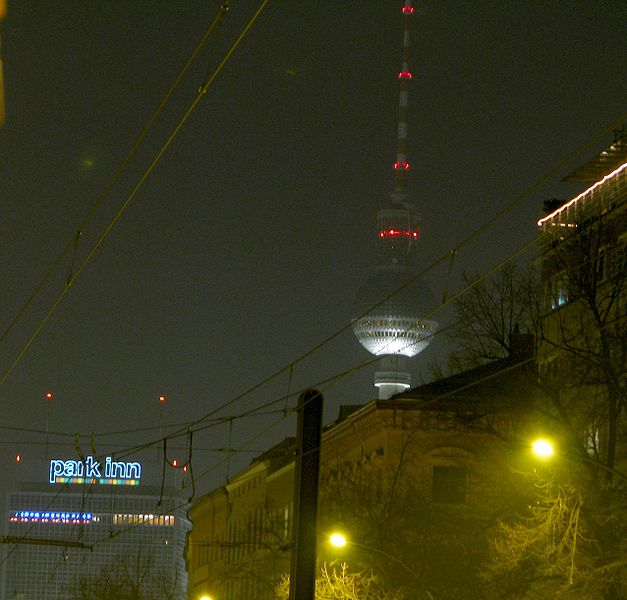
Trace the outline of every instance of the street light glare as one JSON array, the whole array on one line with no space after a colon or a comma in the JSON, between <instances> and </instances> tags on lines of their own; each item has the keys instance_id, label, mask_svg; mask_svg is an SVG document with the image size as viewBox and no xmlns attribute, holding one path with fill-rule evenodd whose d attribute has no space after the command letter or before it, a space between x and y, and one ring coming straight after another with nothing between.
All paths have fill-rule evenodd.
<instances>
[{"instance_id":1,"label":"street light glare","mask_svg":"<svg viewBox=\"0 0 627 600\"><path fill-rule=\"evenodd\" d=\"M342 547L346 546L347 542L347 540L345 536L340 533L334 533L330 536L329 540L332 545L336 547Z\"/></svg>"},{"instance_id":2,"label":"street light glare","mask_svg":"<svg viewBox=\"0 0 627 600\"><path fill-rule=\"evenodd\" d=\"M534 454L541 458L548 458L554 454L554 449L552 444L549 440L543 439L538 439L533 443L532 447Z\"/></svg>"}]
</instances>

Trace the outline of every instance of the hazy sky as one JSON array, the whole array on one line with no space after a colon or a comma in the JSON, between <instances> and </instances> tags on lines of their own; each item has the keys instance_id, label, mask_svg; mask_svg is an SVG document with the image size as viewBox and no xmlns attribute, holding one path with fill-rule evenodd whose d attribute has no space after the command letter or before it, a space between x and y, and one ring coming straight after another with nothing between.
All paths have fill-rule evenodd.
<instances>
[{"instance_id":1,"label":"hazy sky","mask_svg":"<svg viewBox=\"0 0 627 600\"><path fill-rule=\"evenodd\" d=\"M352 300L375 263L376 213L391 192L395 154L402 28L401 1L375 0L360 2L271 0L147 181L0 390L2 426L44 431L47 417L45 391L54 390L48 425L52 432L95 434L100 452L159 437L159 393L168 396L161 417L163 426L197 419L287 365L350 322ZM411 197L422 214L421 266L428 267L624 112L627 93L624 46L627 12L623 1L428 1L417 4L412 33L410 113ZM1 326L6 328L75 230L217 12L220 2L139 0L13 1L2 29L7 122L0 133ZM256 7L256 2L234 0L218 34L212 36L123 177L86 228L75 252L80 264L193 98L206 73L219 62ZM473 273L488 269L533 237L543 199L570 196L581 189L558 180L612 140L609 134L458 255L448 287L445 264L425 276L436 298L456 285L463 270ZM219 413L232 416L352 368L368 357L349 329L288 372ZM5 373L63 286L73 261L70 251L39 297L0 346L0 370ZM326 421L335 417L339 404L363 403L375 397L370 366L322 388L327 401ZM2 472L16 474L13 456L42 457L44 434L0 429ZM195 435L194 470L198 475L215 466L225 453L210 451L229 446L229 427L225 425ZM278 414L233 421L230 446L238 446L282 416ZM446 343L439 339L414 361L414 382L428 375L428 363L445 355ZM290 418L249 446L260 451L295 429ZM200 479L199 489L218 484L227 472L223 464ZM100 433L155 426L151 431L104 437ZM249 462L251 453L231 457L233 470ZM66 438L51 436L51 453L72 454L54 445ZM435 316L445 325L447 311Z\"/></svg>"}]
</instances>

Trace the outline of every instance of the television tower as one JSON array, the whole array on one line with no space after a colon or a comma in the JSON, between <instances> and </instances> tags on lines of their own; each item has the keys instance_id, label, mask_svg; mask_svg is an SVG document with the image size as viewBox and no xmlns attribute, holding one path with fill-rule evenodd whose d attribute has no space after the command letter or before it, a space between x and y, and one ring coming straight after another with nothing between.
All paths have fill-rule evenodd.
<instances>
[{"instance_id":1,"label":"television tower","mask_svg":"<svg viewBox=\"0 0 627 600\"><path fill-rule=\"evenodd\" d=\"M413 77L409 65L410 23L414 11L410 0L405 0L402 10L404 26L402 65L398 77L400 86L398 140L396 159L394 163L394 188L385 207L377 212L377 226L378 263L374 275L358 290L353 306L352 328L360 343L371 353L381 357L380 368L375 374L374 384L379 390L379 399L386 399L410 387L411 381L407 361L428 346L438 328L437 322L423 318L433 305L431 292L418 278L416 272L417 265L416 244L419 237L419 220L415 206L407 201L407 180L411 169L408 157L408 128L409 86Z\"/></svg>"}]
</instances>

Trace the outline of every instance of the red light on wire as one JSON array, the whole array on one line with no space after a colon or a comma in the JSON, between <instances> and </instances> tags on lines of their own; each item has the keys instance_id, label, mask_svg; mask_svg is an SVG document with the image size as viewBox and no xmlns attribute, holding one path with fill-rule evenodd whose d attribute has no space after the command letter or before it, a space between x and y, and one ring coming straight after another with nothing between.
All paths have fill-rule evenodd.
<instances>
[{"instance_id":1,"label":"red light on wire","mask_svg":"<svg viewBox=\"0 0 627 600\"><path fill-rule=\"evenodd\" d=\"M177 459L173 459L171 465L172 463L172 467L177 468L178 466L178 461Z\"/></svg>"},{"instance_id":2,"label":"red light on wire","mask_svg":"<svg viewBox=\"0 0 627 600\"><path fill-rule=\"evenodd\" d=\"M53 392L49 391L47 391L44 396L46 400L52 400L53 396L54 396Z\"/></svg>"},{"instance_id":3,"label":"red light on wire","mask_svg":"<svg viewBox=\"0 0 627 600\"><path fill-rule=\"evenodd\" d=\"M394 169L397 170L403 169L408 170L410 169L410 164L406 161L398 161L394 163Z\"/></svg>"},{"instance_id":4,"label":"red light on wire","mask_svg":"<svg viewBox=\"0 0 627 600\"><path fill-rule=\"evenodd\" d=\"M187 469L187 465L184 465L182 469L183 471L183 472L187 473L188 467Z\"/></svg>"},{"instance_id":5,"label":"red light on wire","mask_svg":"<svg viewBox=\"0 0 627 600\"><path fill-rule=\"evenodd\" d=\"M401 79L412 79L413 77L412 73L408 71L402 71L398 73L398 78Z\"/></svg>"},{"instance_id":6,"label":"red light on wire","mask_svg":"<svg viewBox=\"0 0 627 600\"><path fill-rule=\"evenodd\" d=\"M164 404L166 401L166 396L160 394L159 399L160 404Z\"/></svg>"},{"instance_id":7,"label":"red light on wire","mask_svg":"<svg viewBox=\"0 0 627 600\"><path fill-rule=\"evenodd\" d=\"M414 12L414 8L410 6L404 6L402 9L402 13L407 14L411 14Z\"/></svg>"},{"instance_id":8,"label":"red light on wire","mask_svg":"<svg viewBox=\"0 0 627 600\"><path fill-rule=\"evenodd\" d=\"M16 463L20 463L22 459L21 455L20 454L16 454L15 458L16 462Z\"/></svg>"}]
</instances>

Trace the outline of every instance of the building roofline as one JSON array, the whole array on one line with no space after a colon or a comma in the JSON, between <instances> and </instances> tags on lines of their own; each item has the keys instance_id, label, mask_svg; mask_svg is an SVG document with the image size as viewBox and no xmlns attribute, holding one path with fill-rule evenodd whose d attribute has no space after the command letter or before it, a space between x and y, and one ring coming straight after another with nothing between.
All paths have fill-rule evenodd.
<instances>
[{"instance_id":1,"label":"building roofline","mask_svg":"<svg viewBox=\"0 0 627 600\"><path fill-rule=\"evenodd\" d=\"M546 223L552 221L557 216L580 201L597 188L627 169L627 161L620 165L620 166L610 173L606 175L600 180L590 187L578 195L538 221L537 224L540 228Z\"/></svg>"},{"instance_id":2,"label":"building roofline","mask_svg":"<svg viewBox=\"0 0 627 600\"><path fill-rule=\"evenodd\" d=\"M613 143L602 151L602 152L579 167L573 172L561 180L561 181L579 183L592 183L597 181L616 169L621 164L627 162L627 134L624 124L621 129L614 131L615 138Z\"/></svg>"}]
</instances>

